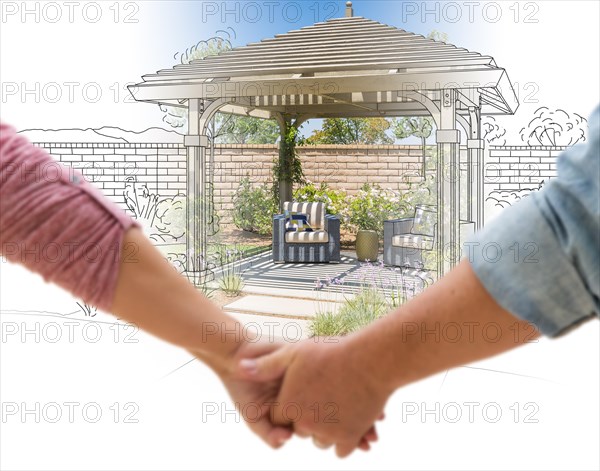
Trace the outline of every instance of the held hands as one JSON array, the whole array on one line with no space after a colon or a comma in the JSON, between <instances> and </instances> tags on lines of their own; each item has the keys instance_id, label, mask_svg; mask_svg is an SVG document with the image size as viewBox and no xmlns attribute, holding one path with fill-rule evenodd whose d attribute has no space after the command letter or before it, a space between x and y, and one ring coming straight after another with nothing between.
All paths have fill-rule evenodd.
<instances>
[{"instance_id":1,"label":"held hands","mask_svg":"<svg viewBox=\"0 0 600 471\"><path fill-rule=\"evenodd\" d=\"M369 365L364 351L360 351L348 338L315 338L296 344L281 347L267 346L246 348L237 355L239 359L236 384L244 384L244 390L262 390L253 400L268 399L270 404L263 403L261 420L257 423L249 423L250 427L271 445L277 439L277 446L291 436L291 430L301 437L311 436L318 447L327 448L335 444L337 456L345 457L357 448L368 450L371 442L378 438L373 423L383 417L383 410L388 397L392 392L373 370L373 363Z\"/></svg>"}]
</instances>

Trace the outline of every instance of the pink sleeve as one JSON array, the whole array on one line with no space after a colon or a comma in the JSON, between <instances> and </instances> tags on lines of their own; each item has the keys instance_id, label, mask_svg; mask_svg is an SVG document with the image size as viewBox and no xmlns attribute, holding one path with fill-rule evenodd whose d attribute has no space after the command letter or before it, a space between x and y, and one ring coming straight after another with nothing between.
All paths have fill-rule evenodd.
<instances>
[{"instance_id":1,"label":"pink sleeve","mask_svg":"<svg viewBox=\"0 0 600 471\"><path fill-rule=\"evenodd\" d=\"M24 265L29 269L42 275L45 280L56 283L91 305L110 311L117 281L124 233L133 225L140 226L115 204L102 195L100 191L87 182L80 173L58 162L42 149L34 146L24 137L17 134L13 127L0 122L0 253L10 261ZM135 249L126 249L134 258Z\"/></svg>"}]
</instances>

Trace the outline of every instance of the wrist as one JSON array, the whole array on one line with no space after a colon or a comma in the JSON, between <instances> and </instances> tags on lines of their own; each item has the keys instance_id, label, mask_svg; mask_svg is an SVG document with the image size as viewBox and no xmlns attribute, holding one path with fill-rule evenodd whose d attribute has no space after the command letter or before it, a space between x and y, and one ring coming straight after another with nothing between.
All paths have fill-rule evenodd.
<instances>
[{"instance_id":1,"label":"wrist","mask_svg":"<svg viewBox=\"0 0 600 471\"><path fill-rule=\"evenodd\" d=\"M386 346L383 340L376 330L370 327L362 331L353 334L342 340L344 350L343 355L363 372L371 388L387 399L397 388L397 380L393 377L396 371L389 346Z\"/></svg>"},{"instance_id":2,"label":"wrist","mask_svg":"<svg viewBox=\"0 0 600 471\"><path fill-rule=\"evenodd\" d=\"M203 345L194 350L189 350L194 356L202 361L220 376L230 375L235 371L237 360L237 355L243 345L247 344L247 340L244 336L244 331L240 324L236 321L232 321L221 327L225 333L231 333L220 335L219 342L212 341L210 345Z\"/></svg>"},{"instance_id":3,"label":"wrist","mask_svg":"<svg viewBox=\"0 0 600 471\"><path fill-rule=\"evenodd\" d=\"M431 354L421 340L421 335L414 330L417 323L409 321L413 310L408 306L404 306L388 314L350 337L352 350L361 352L365 367L378 386L388 394L392 394L396 389L423 378L431 359Z\"/></svg>"}]
</instances>

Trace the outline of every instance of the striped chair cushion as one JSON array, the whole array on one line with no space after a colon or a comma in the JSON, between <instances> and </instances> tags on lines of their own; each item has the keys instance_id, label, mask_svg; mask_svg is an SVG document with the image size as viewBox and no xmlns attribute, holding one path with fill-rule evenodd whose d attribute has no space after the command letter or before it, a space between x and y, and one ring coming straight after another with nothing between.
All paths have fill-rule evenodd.
<instances>
[{"instance_id":1,"label":"striped chair cushion","mask_svg":"<svg viewBox=\"0 0 600 471\"><path fill-rule=\"evenodd\" d=\"M325 205L321 202L284 202L283 206L283 210L291 211L295 212L308 214L308 223L314 230L323 229L325 228Z\"/></svg>"},{"instance_id":2,"label":"striped chair cushion","mask_svg":"<svg viewBox=\"0 0 600 471\"><path fill-rule=\"evenodd\" d=\"M406 248L413 248L423 250L433 250L434 244L434 238L429 236L424 235L410 234L400 234L402 235L397 235L392 238L392 246L396 246Z\"/></svg>"},{"instance_id":3,"label":"striped chair cushion","mask_svg":"<svg viewBox=\"0 0 600 471\"><path fill-rule=\"evenodd\" d=\"M286 232L285 237L286 243L327 243L329 240L328 233L323 230L320 230L312 232Z\"/></svg>"},{"instance_id":4,"label":"striped chair cushion","mask_svg":"<svg viewBox=\"0 0 600 471\"><path fill-rule=\"evenodd\" d=\"M417 205L415 209L415 214L413 222L413 226L411 230L411 234L416 234L428 236L433 236L437 215L435 207L424 205Z\"/></svg>"}]
</instances>

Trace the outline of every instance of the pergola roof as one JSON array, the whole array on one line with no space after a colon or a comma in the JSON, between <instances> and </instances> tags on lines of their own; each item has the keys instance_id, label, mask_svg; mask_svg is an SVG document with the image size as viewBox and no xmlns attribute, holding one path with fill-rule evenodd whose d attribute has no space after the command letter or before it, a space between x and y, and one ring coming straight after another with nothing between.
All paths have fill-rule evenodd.
<instances>
[{"instance_id":1,"label":"pergola roof","mask_svg":"<svg viewBox=\"0 0 600 471\"><path fill-rule=\"evenodd\" d=\"M270 118L274 112L318 117L428 115L424 105L408 98L410 92L419 91L439 100L439 91L446 88L458 89L464 103L480 101L482 114L511 114L517 109L518 101L505 70L497 66L493 58L361 17L343 17L322 22L241 47L143 76L144 81L129 88L136 100L185 107L188 98L216 99L229 98L235 101L219 111Z\"/></svg>"}]
</instances>

